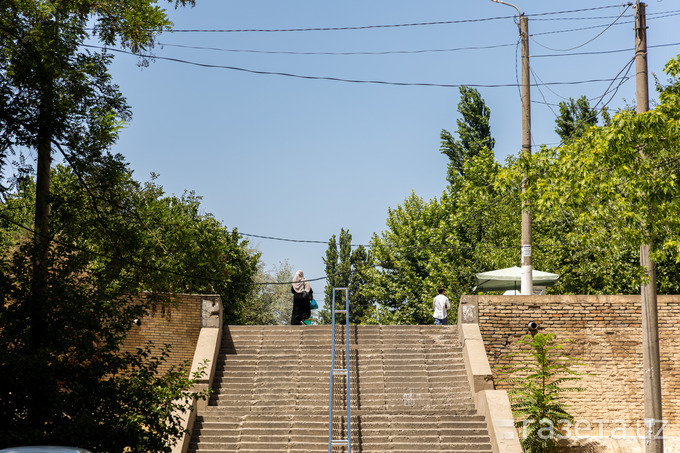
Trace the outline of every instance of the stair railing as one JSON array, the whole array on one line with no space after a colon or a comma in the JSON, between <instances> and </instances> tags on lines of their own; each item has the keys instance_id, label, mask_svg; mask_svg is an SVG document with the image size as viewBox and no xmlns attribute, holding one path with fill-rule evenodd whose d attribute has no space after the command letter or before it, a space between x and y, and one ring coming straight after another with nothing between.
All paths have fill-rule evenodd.
<instances>
[{"instance_id":1,"label":"stair railing","mask_svg":"<svg viewBox=\"0 0 680 453\"><path fill-rule=\"evenodd\" d=\"M350 372L349 365L350 361L349 310L349 297L348 288L333 288L333 294L331 308L332 330L332 341L331 360L329 410L329 438L328 451L331 453L332 446L347 446L347 453L351 453L351 426L350 417L351 413L350 396ZM333 439L333 400L334 378L336 376L345 376L346 384L347 429L347 435L345 439ZM335 362L336 328L335 316L337 314L345 313L345 331L346 335L345 342L345 356L344 360L345 368L335 368ZM345 291L345 310L335 310L336 291Z\"/></svg>"}]
</instances>

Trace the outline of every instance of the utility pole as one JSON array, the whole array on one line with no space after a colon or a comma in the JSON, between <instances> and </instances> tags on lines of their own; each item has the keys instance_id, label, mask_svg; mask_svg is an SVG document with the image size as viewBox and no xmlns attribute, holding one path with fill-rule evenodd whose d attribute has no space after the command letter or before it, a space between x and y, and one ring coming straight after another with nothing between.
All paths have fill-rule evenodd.
<instances>
[{"instance_id":1,"label":"utility pole","mask_svg":"<svg viewBox=\"0 0 680 453\"><path fill-rule=\"evenodd\" d=\"M640 264L645 269L647 279L641 285L642 325L643 367L644 376L643 380L646 453L663 453L663 422L661 392L657 299L655 263L651 259L650 254L652 245L651 241L640 247ZM637 0L636 5L635 34L636 94L637 114L649 111L647 53L645 4Z\"/></svg>"},{"instance_id":2,"label":"utility pole","mask_svg":"<svg viewBox=\"0 0 680 453\"><path fill-rule=\"evenodd\" d=\"M519 22L519 31L521 43L521 68L522 86L521 90L522 116L522 149L523 157L527 159L531 156L531 116L530 83L529 46L528 19L515 5L499 0L491 0L497 3L513 7L517 10ZM523 199L522 204L521 235L521 295L533 295L532 236L532 216L528 202ZM525 174L522 181L522 192L524 195L529 182L528 175Z\"/></svg>"},{"instance_id":3,"label":"utility pole","mask_svg":"<svg viewBox=\"0 0 680 453\"><path fill-rule=\"evenodd\" d=\"M519 17L519 27L521 42L521 46L522 60L521 65L522 87L522 145L523 157L527 159L531 157L531 114L530 91L529 46L528 19L523 13ZM532 237L532 215L527 201L523 199L522 206L521 245L521 295L533 295L533 290ZM522 193L524 194L527 188L529 182L528 175L525 175L522 182Z\"/></svg>"}]
</instances>

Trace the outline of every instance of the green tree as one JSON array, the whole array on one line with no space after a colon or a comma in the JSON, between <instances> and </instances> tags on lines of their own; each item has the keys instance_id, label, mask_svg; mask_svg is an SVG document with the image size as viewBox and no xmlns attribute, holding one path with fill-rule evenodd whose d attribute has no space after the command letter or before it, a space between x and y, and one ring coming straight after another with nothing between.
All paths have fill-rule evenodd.
<instances>
[{"instance_id":1,"label":"green tree","mask_svg":"<svg viewBox=\"0 0 680 453\"><path fill-rule=\"evenodd\" d=\"M106 45L120 44L138 53L153 46L156 35L171 25L164 10L158 6L156 0L92 2L88 0L6 0L0 12L0 103L5 107L0 110L0 165L4 166L8 150L28 148L37 152L33 249L27 250L32 258L31 309L27 314L31 322L31 339L39 349L42 342L44 304L49 297L48 268L51 241L54 234L50 227L52 153L56 149L74 164L96 165L106 160L105 151L115 142L121 122L129 118L129 108L106 69L112 58L110 54L93 52L85 47L89 38L96 38ZM176 0L175 5L193 4L193 0Z\"/></svg>"},{"instance_id":2,"label":"green tree","mask_svg":"<svg viewBox=\"0 0 680 453\"><path fill-rule=\"evenodd\" d=\"M578 138L590 127L597 125L598 119L598 113L596 109L591 108L587 99L584 95L576 100L570 97L568 101L561 101L559 104L560 115L556 118L556 126L555 131L560 137L564 141ZM605 122L608 117L605 111Z\"/></svg>"},{"instance_id":3,"label":"green tree","mask_svg":"<svg viewBox=\"0 0 680 453\"><path fill-rule=\"evenodd\" d=\"M352 253L351 259L352 273L349 285L349 289L351 308L351 321L357 323L362 323L367 317L373 302L370 297L364 290L368 281L367 275L372 266L372 259L369 252L363 245L359 245Z\"/></svg>"},{"instance_id":4,"label":"green tree","mask_svg":"<svg viewBox=\"0 0 680 453\"><path fill-rule=\"evenodd\" d=\"M475 273L515 265L520 261L521 182L528 169L532 179L527 196L532 205L534 268L560 274L560 282L547 290L552 294L627 294L635 292L643 278L639 263L639 245L653 240L659 292L669 294L680 292L680 268L677 264L680 247L677 192L680 175L678 153L678 113L680 109L680 59L675 59L666 66L671 82L661 91L659 107L641 116L625 109L613 117L605 116L605 126L585 128L582 136L558 148L543 147L530 159L510 157L503 166L496 162L491 149L482 147L479 153L465 160L461 171L451 175L450 185L439 199L425 200L412 193L397 209L389 209L385 231L372 237L370 250L372 267L366 272L362 292L372 303L363 322L385 324L414 324L431 322L431 301L439 285L444 286L454 306L462 295L473 291Z\"/></svg>"},{"instance_id":5,"label":"green tree","mask_svg":"<svg viewBox=\"0 0 680 453\"><path fill-rule=\"evenodd\" d=\"M325 271L327 276L324 296L329 305L333 299L333 287L348 287L349 285L352 267L351 258L352 253L351 244L352 236L348 230L342 228L338 240L334 234L329 240L325 258L323 259L325 266ZM340 308L344 309L344 294L337 293L336 296L336 308Z\"/></svg>"},{"instance_id":6,"label":"green tree","mask_svg":"<svg viewBox=\"0 0 680 453\"><path fill-rule=\"evenodd\" d=\"M361 323L369 304L362 291L362 287L367 269L370 265L370 256L364 247L360 246L352 251L352 236L349 230L341 229L338 241L334 234L329 240L328 246L324 260L326 276L326 284L324 296L325 304L324 308L319 311L321 322L326 324L331 323L331 307L333 299L333 288L341 287L348 288L350 300L350 323ZM336 292L335 297L336 309L345 309L345 292ZM344 317L338 315L335 321L344 323Z\"/></svg>"},{"instance_id":7,"label":"green tree","mask_svg":"<svg viewBox=\"0 0 680 453\"><path fill-rule=\"evenodd\" d=\"M255 279L256 283L253 287L252 294L247 298L250 302L243 324L290 324L292 309L292 295L290 291L290 284L278 284L284 282L292 282L294 270L291 264L286 260L275 266L272 272L264 272L264 263L258 264L258 273Z\"/></svg>"},{"instance_id":8,"label":"green tree","mask_svg":"<svg viewBox=\"0 0 680 453\"><path fill-rule=\"evenodd\" d=\"M448 216L437 199L427 202L413 193L400 205L394 209L389 209L386 222L387 230L382 232L379 237L376 233L371 240L371 254L376 266L365 273L368 283L363 290L369 299L376 301L377 305L370 307L368 323L393 324L424 324L432 322L431 303L442 278L441 268L434 264L436 252L428 244L439 244L440 224Z\"/></svg>"},{"instance_id":9,"label":"green tree","mask_svg":"<svg viewBox=\"0 0 680 453\"><path fill-rule=\"evenodd\" d=\"M680 181L680 160L678 156L680 137L677 126L680 103L677 78L680 74L679 58L666 65L666 72L673 78L670 86L660 93L660 105L650 111L639 115L627 109L616 113L608 126L588 129L579 140L573 141L558 149L543 149L532 158L529 164L535 174L528 194L535 209L535 218L540 222L549 222L558 212L569 220L569 227L561 240L574 250L589 250L594 253L609 252L635 261L640 245L653 243L652 258L660 270L661 278L657 280L658 290L665 293L677 291L677 282L667 276L678 275L677 261L680 256L680 225L676 213L680 205L677 195ZM645 278L638 263L631 263L628 267L629 285L639 285ZM614 266L610 272L618 272Z\"/></svg>"},{"instance_id":10,"label":"green tree","mask_svg":"<svg viewBox=\"0 0 680 453\"><path fill-rule=\"evenodd\" d=\"M514 259L519 260L518 247L512 248L519 243L519 223L512 220L519 217L520 204L516 191L511 190L515 182L509 174L502 173L500 164L496 163L491 150L485 149L465 163L463 176L457 175L441 197L426 201L412 193L398 208L389 210L386 230L371 239L371 255L376 267L368 272L363 291L377 305L370 310L370 323L432 324L432 300L439 286L445 287L452 303L451 322L455 321L457 303L461 295L470 293L475 284L474 273L512 265Z\"/></svg>"},{"instance_id":11,"label":"green tree","mask_svg":"<svg viewBox=\"0 0 680 453\"><path fill-rule=\"evenodd\" d=\"M112 158L107 166L88 167L85 173L62 165L53 170L51 195L54 208L50 224L54 235L47 256L49 292L41 313L44 318L41 344L36 348L30 319L32 266L30 252L32 245L32 205L36 183L26 179L0 206L3 247L0 256L0 385L6 392L0 393L0 443L53 442L82 445L96 450L119 451L128 446L135 451L167 451L167 444L179 434L178 420L165 421L179 396L192 385L183 368L162 376L158 372L159 361L143 349L136 354L123 354L117 349L135 319L148 312L150 303L166 303L161 294L170 291L201 291L221 293L228 307L245 299L254 274L258 255L250 254L236 231L229 231L208 214L200 214L200 198L192 194L168 198L155 183L137 184L120 158ZM148 303L140 303L132 296L143 290L153 291Z\"/></svg>"},{"instance_id":12,"label":"green tree","mask_svg":"<svg viewBox=\"0 0 680 453\"><path fill-rule=\"evenodd\" d=\"M584 391L582 387L565 387L564 385L581 379L580 374L569 367L583 364L563 353L563 346L571 341L556 342L556 335L552 333L537 333L533 335L525 335L518 343L523 350L503 358L512 360L514 364L501 368L501 373L509 376L500 380L512 384L513 388L508 391L516 427L521 429L521 443L525 453L546 453L555 449L558 440L563 437L561 430L565 424L573 423L574 419L567 411L567 406L564 402L564 393Z\"/></svg>"},{"instance_id":13,"label":"green tree","mask_svg":"<svg viewBox=\"0 0 680 453\"><path fill-rule=\"evenodd\" d=\"M447 179L451 184L456 176L464 176L464 170L465 162L477 155L484 149L493 150L496 141L491 137L489 121L490 117L490 110L486 105L479 92L473 88L463 86L459 88L461 97L458 106L458 111L462 117L456 121L458 127L457 131L458 139L456 140L451 133L443 129L440 134L441 142L440 151L450 158L447 173Z\"/></svg>"}]
</instances>

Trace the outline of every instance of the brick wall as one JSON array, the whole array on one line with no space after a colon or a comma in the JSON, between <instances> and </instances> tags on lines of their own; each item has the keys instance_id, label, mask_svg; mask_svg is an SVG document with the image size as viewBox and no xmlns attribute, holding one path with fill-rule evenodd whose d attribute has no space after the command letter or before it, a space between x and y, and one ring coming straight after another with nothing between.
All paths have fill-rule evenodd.
<instances>
[{"instance_id":1,"label":"brick wall","mask_svg":"<svg viewBox=\"0 0 680 453\"><path fill-rule=\"evenodd\" d=\"M183 294L174 294L169 296L169 303L165 306L153 305L149 315L141 319L141 325L133 326L123 344L122 349L131 351L143 346L149 341L153 342L155 351L167 343L172 346L170 356L163 367L163 372L173 365L177 366L188 360L190 369L201 327L201 301L205 299L219 299L221 296L209 295ZM138 297L148 297L148 294L142 294Z\"/></svg>"},{"instance_id":2,"label":"brick wall","mask_svg":"<svg viewBox=\"0 0 680 453\"><path fill-rule=\"evenodd\" d=\"M506 355L518 350L518 340L528 332L527 323L534 320L539 326L539 332L556 334L558 340L572 339L573 343L564 351L568 354L580 359L588 365L573 369L595 374L584 376L579 385L587 391L568 394L569 411L577 420L581 420L580 431L590 429L606 436L616 430L616 435L626 430L628 435L635 435L635 426L644 427L641 316L640 296L571 296L462 296L461 305L468 304L468 313L476 304L479 325L497 388L507 389L509 384L498 382L498 366L509 363ZM680 343L677 337L680 330L680 295L658 297L663 417L669 423L665 432L680 432Z\"/></svg>"}]
</instances>

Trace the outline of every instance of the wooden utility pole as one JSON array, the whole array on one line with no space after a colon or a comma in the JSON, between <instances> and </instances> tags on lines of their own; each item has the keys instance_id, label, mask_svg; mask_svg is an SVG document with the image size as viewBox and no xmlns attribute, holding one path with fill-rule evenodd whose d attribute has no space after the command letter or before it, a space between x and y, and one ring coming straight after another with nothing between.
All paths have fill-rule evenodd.
<instances>
[{"instance_id":1,"label":"wooden utility pole","mask_svg":"<svg viewBox=\"0 0 680 453\"><path fill-rule=\"evenodd\" d=\"M644 376L643 381L644 399L645 436L646 453L663 453L663 421L661 397L660 362L658 327L658 319L655 263L651 259L650 254L652 246L651 242L640 246L640 262L646 273L646 279L641 285L643 365ZM645 4L637 0L636 5L635 35L636 87L636 94L637 114L649 111L647 54Z\"/></svg>"},{"instance_id":2,"label":"wooden utility pole","mask_svg":"<svg viewBox=\"0 0 680 453\"><path fill-rule=\"evenodd\" d=\"M494 2L515 8L518 15L522 58L521 63L522 83L521 93L522 109L522 150L524 158L529 158L531 154L531 116L530 83L529 46L528 19L515 5L499 0L491 0ZM521 285L520 290L522 295L533 295L532 235L532 218L529 203L523 200L522 205L521 232ZM522 192L524 195L529 182L528 175L524 175L522 182Z\"/></svg>"},{"instance_id":3,"label":"wooden utility pole","mask_svg":"<svg viewBox=\"0 0 680 453\"><path fill-rule=\"evenodd\" d=\"M531 156L531 111L530 88L529 44L528 19L524 14L520 14L519 19L519 29L521 41L521 47L522 59L521 63L522 85L521 100L522 98L522 145L523 157L528 158ZM527 201L522 201L522 208L521 237L521 295L533 295L533 290L532 239L532 215ZM526 191L529 182L528 175L524 175L522 183L522 194Z\"/></svg>"}]
</instances>

